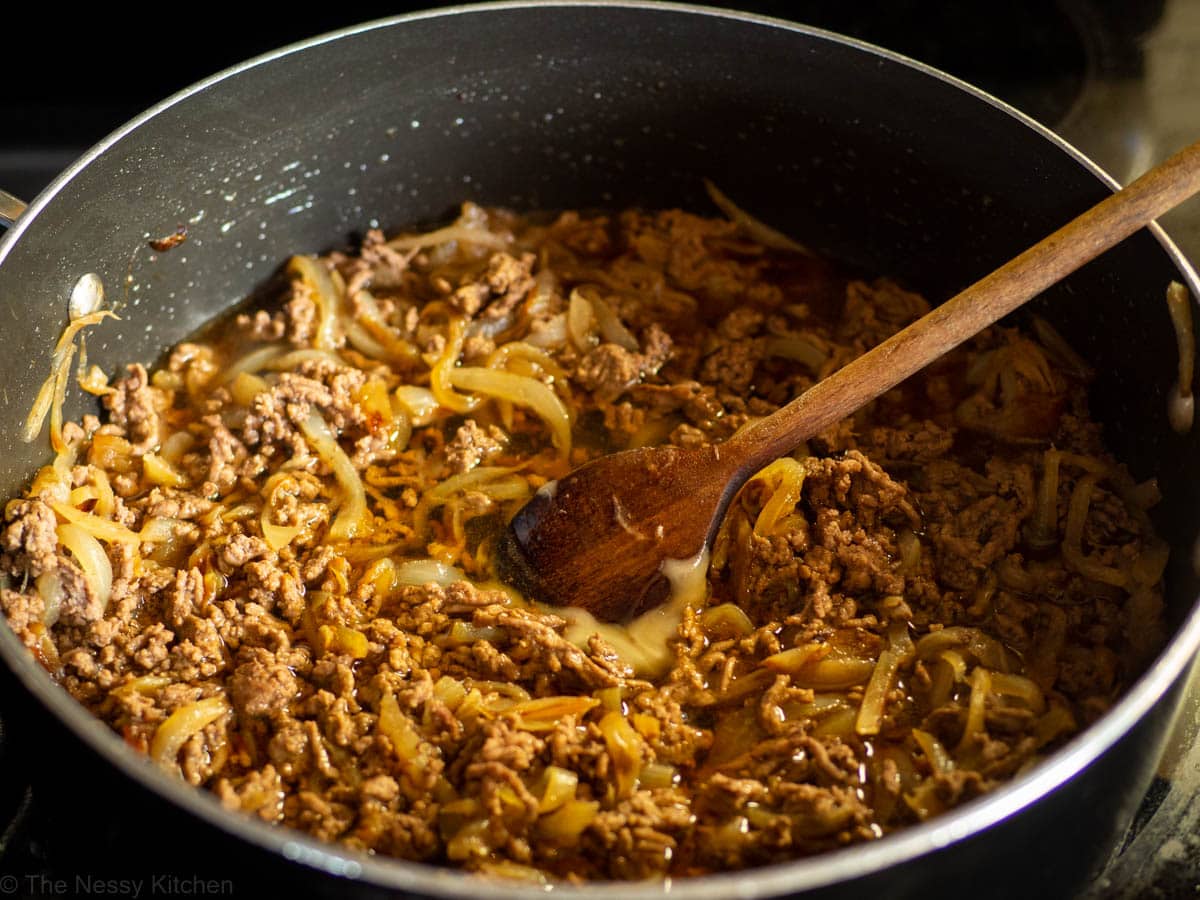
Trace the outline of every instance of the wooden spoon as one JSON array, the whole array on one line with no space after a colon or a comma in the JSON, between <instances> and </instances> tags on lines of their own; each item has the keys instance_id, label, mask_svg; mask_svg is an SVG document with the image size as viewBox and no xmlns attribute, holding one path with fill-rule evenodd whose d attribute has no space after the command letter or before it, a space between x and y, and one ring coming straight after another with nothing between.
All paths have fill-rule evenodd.
<instances>
[{"instance_id":1,"label":"wooden spoon","mask_svg":"<svg viewBox=\"0 0 1200 900\"><path fill-rule=\"evenodd\" d=\"M670 589L662 568L665 560L698 558L710 545L732 498L753 473L849 415L1200 190L1200 144L1192 144L990 274L808 390L775 413L748 426L722 444L693 449L650 447L617 453L590 462L542 489L515 515L500 543L498 558L503 576L527 595L557 605L581 607L603 620L622 621L666 599Z\"/></svg>"}]
</instances>

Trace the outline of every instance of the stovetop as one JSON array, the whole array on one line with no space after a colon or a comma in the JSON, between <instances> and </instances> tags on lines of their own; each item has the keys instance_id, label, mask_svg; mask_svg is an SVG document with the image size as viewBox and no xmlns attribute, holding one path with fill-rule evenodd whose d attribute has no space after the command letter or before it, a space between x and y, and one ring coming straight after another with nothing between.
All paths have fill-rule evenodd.
<instances>
[{"instance_id":1,"label":"stovetop","mask_svg":"<svg viewBox=\"0 0 1200 900\"><path fill-rule=\"evenodd\" d=\"M982 4L943 0L773 0L730 2L725 5L804 22L865 39L939 67L989 91L1059 132L1123 183L1200 135L1200 0L1011 0ZM294 41L373 18L440 4L425 2L317 7L294 16L243 8L233 17L218 7L137 6L126 11L99 4L74 10L65 29L62 9L25 10L23 33L12 33L5 49L5 87L0 100L0 187L28 201L94 142L153 103L224 67ZM1194 896L1200 893L1200 675L1195 673L1172 739L1137 818L1106 869L1085 895L1094 900ZM53 825L5 747L0 719L0 894L53 895L55 874L75 848L56 843ZM1200 203L1193 202L1163 217L1162 225L1189 258L1200 262ZM169 893L228 893L224 885L159 884ZM7 673L0 673L0 689L8 685Z\"/></svg>"}]
</instances>

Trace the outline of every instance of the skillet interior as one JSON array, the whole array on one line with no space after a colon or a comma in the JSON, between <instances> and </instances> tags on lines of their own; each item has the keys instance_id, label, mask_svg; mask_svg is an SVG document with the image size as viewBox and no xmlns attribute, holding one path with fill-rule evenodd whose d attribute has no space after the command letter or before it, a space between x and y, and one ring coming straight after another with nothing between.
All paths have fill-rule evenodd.
<instances>
[{"instance_id":1,"label":"skillet interior","mask_svg":"<svg viewBox=\"0 0 1200 900\"><path fill-rule=\"evenodd\" d=\"M0 313L12 342L30 350L4 358L0 412L13 426L0 435L0 488L12 496L47 455L43 444L21 444L17 430L48 367L49 349L62 326L70 287L83 272L99 272L111 294L128 293L123 323L97 328L88 352L108 372L127 361L152 359L266 279L288 253L331 249L376 221L385 229L446 216L464 199L523 208L670 206L709 210L699 178L707 174L747 208L825 254L902 280L935 300L948 296L1103 196L1110 188L1072 152L997 104L925 71L843 40L750 19L659 8L531 5L448 12L350 32L234 70L158 108L90 154L41 199L0 247ZM1093 396L1112 448L1140 478L1157 473L1165 496L1158 525L1177 549L1171 569L1171 624L1182 624L1198 591L1188 558L1196 537L1200 487L1188 464L1197 457L1196 438L1174 436L1167 427L1165 393L1173 378L1174 342L1161 297L1169 279L1185 277L1153 235L1143 232L1057 288L1039 309L1100 372ZM145 242L188 224L187 242L168 254L153 254ZM90 728L91 738L116 754L115 741ZM0 644L11 659L15 644L5 629Z\"/></svg>"}]
</instances>

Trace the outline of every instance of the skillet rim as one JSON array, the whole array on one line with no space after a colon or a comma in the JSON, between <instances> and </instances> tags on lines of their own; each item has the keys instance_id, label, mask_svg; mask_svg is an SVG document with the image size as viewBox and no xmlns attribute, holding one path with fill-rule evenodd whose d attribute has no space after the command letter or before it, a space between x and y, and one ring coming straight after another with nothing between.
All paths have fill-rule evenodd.
<instances>
[{"instance_id":1,"label":"skillet rim","mask_svg":"<svg viewBox=\"0 0 1200 900\"><path fill-rule=\"evenodd\" d=\"M975 835L1030 806L1079 775L1144 719L1187 669L1200 646L1200 604L1196 601L1156 660L1103 717L1026 774L976 800L933 819L895 832L883 839L776 865L658 883L610 882L555 886L555 891L575 897L640 900L672 895L691 900L774 897L825 887L877 873L917 859ZM280 857L335 875L436 897L529 898L545 896L545 888L487 880L460 871L397 859L366 855L224 809L214 796L158 769L66 693L36 662L5 623L0 629L0 654L22 685L93 751L127 777L208 824ZM1112 191L1119 184L1074 146L1014 107L960 79L898 53L833 32L767 16L700 5L649 0L504 0L496 2L448 7L375 20L300 41L234 65L172 95L109 134L64 171L34 200L0 242L0 266L41 212L71 180L120 141L172 107L240 73L347 37L427 19L513 10L620 8L728 19L745 24L781 29L843 46L898 64L943 82L1005 113L1067 156ZM1148 226L1196 299L1200 295L1200 277L1160 226Z\"/></svg>"}]
</instances>

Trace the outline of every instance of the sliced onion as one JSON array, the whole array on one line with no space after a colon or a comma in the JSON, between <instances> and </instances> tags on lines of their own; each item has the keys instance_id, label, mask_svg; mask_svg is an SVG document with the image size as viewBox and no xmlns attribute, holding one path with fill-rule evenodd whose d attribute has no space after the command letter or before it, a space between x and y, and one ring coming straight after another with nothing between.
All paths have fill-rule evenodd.
<instances>
[{"instance_id":1,"label":"sliced onion","mask_svg":"<svg viewBox=\"0 0 1200 900\"><path fill-rule=\"evenodd\" d=\"M433 392L426 388L414 385L401 385L394 390L393 395L408 413L411 424L418 427L430 424L435 418L440 405Z\"/></svg>"},{"instance_id":2,"label":"sliced onion","mask_svg":"<svg viewBox=\"0 0 1200 900\"><path fill-rule=\"evenodd\" d=\"M83 572L85 579L98 599L102 609L107 609L112 592L113 572L110 560L99 540L79 525L69 522L58 525L57 535L61 544L72 553Z\"/></svg>"},{"instance_id":3,"label":"sliced onion","mask_svg":"<svg viewBox=\"0 0 1200 900\"><path fill-rule=\"evenodd\" d=\"M419 761L422 742L420 734L411 720L401 710L392 692L388 691L381 697L377 726L380 733L388 738L398 756L404 761L411 764Z\"/></svg>"},{"instance_id":4,"label":"sliced onion","mask_svg":"<svg viewBox=\"0 0 1200 900\"><path fill-rule=\"evenodd\" d=\"M599 297L594 297L591 302L594 314L602 336L605 340L619 345L631 352L637 352L639 348L637 340L621 321L615 312L605 300Z\"/></svg>"},{"instance_id":5,"label":"sliced onion","mask_svg":"<svg viewBox=\"0 0 1200 900\"><path fill-rule=\"evenodd\" d=\"M98 311L86 314L71 320L60 336L55 348L55 355L61 354L73 340L76 334L80 333L87 327L98 324L109 318L119 321L120 317L110 310L98 310Z\"/></svg>"},{"instance_id":6,"label":"sliced onion","mask_svg":"<svg viewBox=\"0 0 1200 900\"><path fill-rule=\"evenodd\" d=\"M66 447L62 434L63 410L66 389L69 382L69 372L71 363L76 351L75 345L71 343L61 358L59 365L54 374L55 381L53 395L53 399L50 411L50 424L49 428L51 445L55 452L62 452Z\"/></svg>"},{"instance_id":7,"label":"sliced onion","mask_svg":"<svg viewBox=\"0 0 1200 900\"><path fill-rule=\"evenodd\" d=\"M42 620L44 625L48 628L54 627L59 618L64 597L64 589L61 578L57 571L48 571L37 577L35 584L36 588L43 601L44 610Z\"/></svg>"},{"instance_id":8,"label":"sliced onion","mask_svg":"<svg viewBox=\"0 0 1200 900\"><path fill-rule=\"evenodd\" d=\"M1071 497L1062 545L1063 558L1070 568L1088 578L1118 587L1125 587L1129 581L1125 573L1118 569L1104 565L1085 555L1082 549L1082 535L1090 504L1091 496L1097 480L1095 474L1089 473L1079 480Z\"/></svg>"},{"instance_id":9,"label":"sliced onion","mask_svg":"<svg viewBox=\"0 0 1200 900\"><path fill-rule=\"evenodd\" d=\"M561 308L561 297L559 293L559 281L553 270L549 268L542 268L533 276L534 286L526 302L525 307L527 314L532 317L538 317L552 314Z\"/></svg>"},{"instance_id":10,"label":"sliced onion","mask_svg":"<svg viewBox=\"0 0 1200 900\"><path fill-rule=\"evenodd\" d=\"M509 708L506 712L515 716L517 728L527 731L549 731L554 729L561 720L569 716L580 718L599 705L600 701L592 697L573 695L543 697L520 702Z\"/></svg>"},{"instance_id":11,"label":"sliced onion","mask_svg":"<svg viewBox=\"0 0 1200 900\"><path fill-rule=\"evenodd\" d=\"M67 502L73 507L77 508L90 501L96 500L98 496L98 492L93 484L86 484L71 490Z\"/></svg>"},{"instance_id":12,"label":"sliced onion","mask_svg":"<svg viewBox=\"0 0 1200 900\"><path fill-rule=\"evenodd\" d=\"M972 671L969 681L971 687L971 691L966 722L962 737L956 749L960 753L969 747L984 730L987 696L991 691L991 681L989 672L980 665Z\"/></svg>"},{"instance_id":13,"label":"sliced onion","mask_svg":"<svg viewBox=\"0 0 1200 900\"><path fill-rule=\"evenodd\" d=\"M151 743L150 757L161 766L175 769L178 765L178 753L188 739L229 711L229 706L222 697L210 697L182 706L174 711L157 729Z\"/></svg>"},{"instance_id":14,"label":"sliced onion","mask_svg":"<svg viewBox=\"0 0 1200 900\"><path fill-rule=\"evenodd\" d=\"M427 529L430 513L436 508L451 502L453 497L469 490L479 493L492 500L501 502L527 499L532 491L524 478L510 473L515 470L499 467L480 466L465 473L448 478L427 491L414 511L413 528L417 535L424 535Z\"/></svg>"},{"instance_id":15,"label":"sliced onion","mask_svg":"<svg viewBox=\"0 0 1200 900\"><path fill-rule=\"evenodd\" d=\"M675 766L663 763L654 762L644 766L639 779L641 786L649 788L670 788L680 783L680 776Z\"/></svg>"},{"instance_id":16,"label":"sliced onion","mask_svg":"<svg viewBox=\"0 0 1200 900\"><path fill-rule=\"evenodd\" d=\"M452 376L456 372L465 337L465 326L462 317L450 320L444 351L430 371L430 384L432 392L442 407L461 413L470 412L480 404L480 398L463 396L453 390Z\"/></svg>"},{"instance_id":17,"label":"sliced onion","mask_svg":"<svg viewBox=\"0 0 1200 900\"><path fill-rule=\"evenodd\" d=\"M1073 465L1100 478L1114 478L1117 472L1112 465L1096 457L1084 454L1077 454L1063 451L1059 451L1059 457L1063 463Z\"/></svg>"},{"instance_id":18,"label":"sliced onion","mask_svg":"<svg viewBox=\"0 0 1200 900\"><path fill-rule=\"evenodd\" d=\"M1158 538L1152 538L1134 562L1131 568L1131 574L1134 580L1144 586L1153 586L1159 583L1165 572L1171 551L1168 543Z\"/></svg>"},{"instance_id":19,"label":"sliced onion","mask_svg":"<svg viewBox=\"0 0 1200 900\"><path fill-rule=\"evenodd\" d=\"M764 349L767 355L773 357L780 357L798 362L814 373L818 373L829 357L828 352L805 337L801 336L769 338L765 343Z\"/></svg>"},{"instance_id":20,"label":"sliced onion","mask_svg":"<svg viewBox=\"0 0 1200 900\"><path fill-rule=\"evenodd\" d=\"M545 785L543 790L538 792L540 796L538 806L539 815L554 811L570 800L574 799L578 783L578 775L575 771L552 765L546 767L543 777Z\"/></svg>"},{"instance_id":21,"label":"sliced onion","mask_svg":"<svg viewBox=\"0 0 1200 900\"><path fill-rule=\"evenodd\" d=\"M41 430L53 399L56 380L54 371L50 375L40 387L22 430L22 441L29 443L36 439Z\"/></svg>"},{"instance_id":22,"label":"sliced onion","mask_svg":"<svg viewBox=\"0 0 1200 900\"><path fill-rule=\"evenodd\" d=\"M500 346L489 355L486 362L487 368L506 368L514 360L530 361L556 381L564 384L569 378L565 370L544 350L525 341L510 341Z\"/></svg>"},{"instance_id":23,"label":"sliced onion","mask_svg":"<svg viewBox=\"0 0 1200 900\"><path fill-rule=\"evenodd\" d=\"M40 468L35 476L28 492L28 496L40 496L47 493L57 499L65 499L69 497L72 480L71 470L76 458L76 449L72 446L57 454L52 464Z\"/></svg>"},{"instance_id":24,"label":"sliced onion","mask_svg":"<svg viewBox=\"0 0 1200 900\"><path fill-rule=\"evenodd\" d=\"M571 447L571 416L560 399L550 387L536 379L486 368L461 367L450 370L450 383L460 389L511 402L517 405L529 408L543 420L551 430L554 442L562 456L567 457Z\"/></svg>"},{"instance_id":25,"label":"sliced onion","mask_svg":"<svg viewBox=\"0 0 1200 900\"><path fill-rule=\"evenodd\" d=\"M912 729L912 735L925 756L935 774L947 774L954 770L954 763L948 752L938 739L928 732L918 729Z\"/></svg>"},{"instance_id":26,"label":"sliced onion","mask_svg":"<svg viewBox=\"0 0 1200 900\"><path fill-rule=\"evenodd\" d=\"M922 549L919 537L909 528L905 528L897 534L897 546L900 557L899 571L905 574L915 574L920 568Z\"/></svg>"},{"instance_id":27,"label":"sliced onion","mask_svg":"<svg viewBox=\"0 0 1200 900\"><path fill-rule=\"evenodd\" d=\"M579 290L575 288L571 293L569 300L567 316L567 332L572 341L579 350L584 353L598 345L600 339L597 330L597 323L593 305Z\"/></svg>"},{"instance_id":28,"label":"sliced onion","mask_svg":"<svg viewBox=\"0 0 1200 900\"><path fill-rule=\"evenodd\" d=\"M847 688L866 682L876 668L877 661L868 658L830 654L807 665L793 677L794 686L825 690L834 690Z\"/></svg>"},{"instance_id":29,"label":"sliced onion","mask_svg":"<svg viewBox=\"0 0 1200 900\"><path fill-rule=\"evenodd\" d=\"M285 371L293 369L305 362L316 361L327 361L346 368L346 363L332 350L306 348L291 351L270 360L264 367L273 371Z\"/></svg>"},{"instance_id":30,"label":"sliced onion","mask_svg":"<svg viewBox=\"0 0 1200 900\"><path fill-rule=\"evenodd\" d=\"M609 712L602 717L598 726L604 738L607 750L612 763L611 775L615 776L618 797L628 797L634 788L642 766L643 743L640 737L620 712Z\"/></svg>"},{"instance_id":31,"label":"sliced onion","mask_svg":"<svg viewBox=\"0 0 1200 900\"><path fill-rule=\"evenodd\" d=\"M270 390L270 385L266 380L259 376L243 370L237 374L229 385L230 392L235 402L244 407L250 407L257 396Z\"/></svg>"},{"instance_id":32,"label":"sliced onion","mask_svg":"<svg viewBox=\"0 0 1200 900\"><path fill-rule=\"evenodd\" d=\"M1018 700L1034 713L1040 715L1046 708L1045 698L1039 686L1029 678L1015 674L995 672L990 672L990 688L993 694Z\"/></svg>"},{"instance_id":33,"label":"sliced onion","mask_svg":"<svg viewBox=\"0 0 1200 900\"><path fill-rule=\"evenodd\" d=\"M747 236L767 247L808 255L812 255L810 250L782 233L751 216L739 207L709 180L704 178L704 185L714 204Z\"/></svg>"},{"instance_id":34,"label":"sliced onion","mask_svg":"<svg viewBox=\"0 0 1200 900\"><path fill-rule=\"evenodd\" d=\"M170 517L160 516L147 519L138 535L140 541L153 543L166 542L173 540L180 527L187 525L183 520Z\"/></svg>"},{"instance_id":35,"label":"sliced onion","mask_svg":"<svg viewBox=\"0 0 1200 900\"><path fill-rule=\"evenodd\" d=\"M331 469L344 494L342 502L335 519L329 530L329 539L339 541L353 539L367 523L367 505L364 485L353 464L334 436L326 422L314 409L301 425L301 430L318 455Z\"/></svg>"},{"instance_id":36,"label":"sliced onion","mask_svg":"<svg viewBox=\"0 0 1200 900\"><path fill-rule=\"evenodd\" d=\"M50 506L56 514L67 521L78 525L90 534L109 543L117 543L126 544L136 548L145 539L119 523L78 510L64 503L56 501L49 501Z\"/></svg>"},{"instance_id":37,"label":"sliced onion","mask_svg":"<svg viewBox=\"0 0 1200 900\"><path fill-rule=\"evenodd\" d=\"M825 649L824 645L815 643L806 643L771 655L763 659L762 664L774 672L792 675L798 675L808 666L821 657Z\"/></svg>"},{"instance_id":38,"label":"sliced onion","mask_svg":"<svg viewBox=\"0 0 1200 900\"><path fill-rule=\"evenodd\" d=\"M1058 504L1059 470L1061 455L1056 449L1050 448L1044 453L1043 474L1038 487L1034 511L1028 529L1028 541L1034 548L1046 548L1057 542L1058 530Z\"/></svg>"},{"instance_id":39,"label":"sliced onion","mask_svg":"<svg viewBox=\"0 0 1200 900\"><path fill-rule=\"evenodd\" d=\"M942 655L947 649L965 649L980 663L991 669L1004 672L1010 668L1007 652L999 642L979 629L965 626L950 626L924 635L916 642L916 654L922 660L929 661Z\"/></svg>"},{"instance_id":40,"label":"sliced onion","mask_svg":"<svg viewBox=\"0 0 1200 900\"><path fill-rule=\"evenodd\" d=\"M314 257L297 255L288 260L287 269L289 274L300 279L308 287L317 306L317 323L313 340L314 347L321 350L334 350L339 344L337 330L342 297L329 271Z\"/></svg>"},{"instance_id":41,"label":"sliced onion","mask_svg":"<svg viewBox=\"0 0 1200 900\"><path fill-rule=\"evenodd\" d=\"M934 663L932 681L929 693L930 709L937 709L949 702L956 684L965 681L967 670L966 662L960 654L953 650L944 650Z\"/></svg>"},{"instance_id":42,"label":"sliced onion","mask_svg":"<svg viewBox=\"0 0 1200 900\"><path fill-rule=\"evenodd\" d=\"M302 526L282 526L271 522L268 508L264 507L261 514L260 526L264 539L273 551L277 552L287 545L304 530Z\"/></svg>"},{"instance_id":43,"label":"sliced onion","mask_svg":"<svg viewBox=\"0 0 1200 900\"><path fill-rule=\"evenodd\" d=\"M149 483L167 487L180 488L184 487L189 483L187 477L166 460L153 453L147 453L142 457L144 477Z\"/></svg>"},{"instance_id":44,"label":"sliced onion","mask_svg":"<svg viewBox=\"0 0 1200 900\"><path fill-rule=\"evenodd\" d=\"M705 610L699 616L699 622L711 639L720 640L745 637L753 633L755 625L741 607L733 603L723 603Z\"/></svg>"},{"instance_id":45,"label":"sliced onion","mask_svg":"<svg viewBox=\"0 0 1200 900\"><path fill-rule=\"evenodd\" d=\"M812 728L813 737L835 737L844 742L848 742L855 737L855 727L858 715L853 708L848 707L843 709L835 709L825 716Z\"/></svg>"},{"instance_id":46,"label":"sliced onion","mask_svg":"<svg viewBox=\"0 0 1200 900\"><path fill-rule=\"evenodd\" d=\"M1185 393L1182 383L1177 381L1172 387L1168 399L1168 421L1174 431L1181 434L1189 432L1195 419L1195 396L1189 392Z\"/></svg>"},{"instance_id":47,"label":"sliced onion","mask_svg":"<svg viewBox=\"0 0 1200 900\"><path fill-rule=\"evenodd\" d=\"M387 246L397 250L409 250L435 246L452 242L460 242L479 245L497 250L505 249L507 242L504 237L482 228L474 228L456 223L424 234L398 236L387 241Z\"/></svg>"},{"instance_id":48,"label":"sliced onion","mask_svg":"<svg viewBox=\"0 0 1200 900\"><path fill-rule=\"evenodd\" d=\"M493 643L503 640L507 635L506 629L496 626L477 625L463 621L455 621L451 628L447 642L448 646L458 646L482 641Z\"/></svg>"},{"instance_id":49,"label":"sliced onion","mask_svg":"<svg viewBox=\"0 0 1200 900\"><path fill-rule=\"evenodd\" d=\"M547 320L536 330L532 330L525 338L525 342L536 347L549 349L562 346L568 340L567 323L567 313L560 313Z\"/></svg>"},{"instance_id":50,"label":"sliced onion","mask_svg":"<svg viewBox=\"0 0 1200 900\"><path fill-rule=\"evenodd\" d=\"M72 321L97 312L104 303L104 288L100 277L94 273L87 273L80 277L72 289L69 302L69 316Z\"/></svg>"},{"instance_id":51,"label":"sliced onion","mask_svg":"<svg viewBox=\"0 0 1200 900\"><path fill-rule=\"evenodd\" d=\"M887 694L893 687L901 666L911 660L916 653L906 623L895 623L888 627L888 644L880 655L863 694L863 699L855 721L855 732L862 736L876 735L880 731Z\"/></svg>"},{"instance_id":52,"label":"sliced onion","mask_svg":"<svg viewBox=\"0 0 1200 900\"><path fill-rule=\"evenodd\" d=\"M1174 281L1169 284L1166 295L1168 309L1177 340L1178 356L1178 371L1170 406L1172 427L1180 433L1191 429L1194 406L1192 391L1195 363L1195 342L1192 324L1191 304L1188 292L1182 284Z\"/></svg>"},{"instance_id":53,"label":"sliced onion","mask_svg":"<svg viewBox=\"0 0 1200 900\"><path fill-rule=\"evenodd\" d=\"M77 373L77 382L81 390L96 396L103 396L113 393L114 389L110 387L108 377L100 367L94 364L85 369L82 360Z\"/></svg>"},{"instance_id":54,"label":"sliced onion","mask_svg":"<svg viewBox=\"0 0 1200 900\"><path fill-rule=\"evenodd\" d=\"M489 485L517 471L514 467L478 466L469 471L447 478L428 490L425 496L432 501L442 501L468 490L473 490L487 493Z\"/></svg>"},{"instance_id":55,"label":"sliced onion","mask_svg":"<svg viewBox=\"0 0 1200 900\"><path fill-rule=\"evenodd\" d=\"M364 355L372 359L381 360L388 359L390 355L387 348L379 341L374 338L361 323L353 319L343 318L342 326L350 345Z\"/></svg>"},{"instance_id":56,"label":"sliced onion","mask_svg":"<svg viewBox=\"0 0 1200 900\"><path fill-rule=\"evenodd\" d=\"M351 341L366 339L382 349L384 355L398 359L415 359L419 354L413 345L399 336L394 329L389 326L373 295L369 291L360 290L353 297L357 318L354 323L357 327L355 335L347 334Z\"/></svg>"},{"instance_id":57,"label":"sliced onion","mask_svg":"<svg viewBox=\"0 0 1200 900\"><path fill-rule=\"evenodd\" d=\"M758 535L769 535L784 516L792 512L800 500L805 473L803 466L797 461L789 457L784 457L773 462L752 479L773 486L770 496L756 519L753 530Z\"/></svg>"},{"instance_id":58,"label":"sliced onion","mask_svg":"<svg viewBox=\"0 0 1200 900\"><path fill-rule=\"evenodd\" d=\"M1049 322L1036 315L1032 317L1033 331L1043 346L1076 377L1083 381L1090 381L1094 376L1094 370L1067 342Z\"/></svg>"},{"instance_id":59,"label":"sliced onion","mask_svg":"<svg viewBox=\"0 0 1200 900\"><path fill-rule=\"evenodd\" d=\"M393 577L393 584L422 586L433 583L443 587L466 580L465 573L460 569L432 559L422 559L405 561L396 565Z\"/></svg>"},{"instance_id":60,"label":"sliced onion","mask_svg":"<svg viewBox=\"0 0 1200 900\"><path fill-rule=\"evenodd\" d=\"M223 385L231 382L242 373L255 373L267 367L270 363L283 355L285 351L283 346L276 344L272 344L249 352L222 369L214 384Z\"/></svg>"},{"instance_id":61,"label":"sliced onion","mask_svg":"<svg viewBox=\"0 0 1200 900\"><path fill-rule=\"evenodd\" d=\"M184 456L196 443L195 437L187 431L176 431L166 438L161 445L159 456L174 465L178 465Z\"/></svg>"},{"instance_id":62,"label":"sliced onion","mask_svg":"<svg viewBox=\"0 0 1200 900\"><path fill-rule=\"evenodd\" d=\"M1078 727L1073 715L1066 706L1055 703L1039 719L1033 728L1033 736L1039 749L1062 735L1074 733Z\"/></svg>"}]
</instances>

